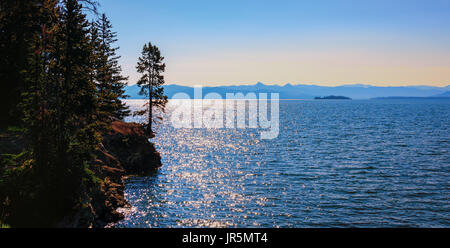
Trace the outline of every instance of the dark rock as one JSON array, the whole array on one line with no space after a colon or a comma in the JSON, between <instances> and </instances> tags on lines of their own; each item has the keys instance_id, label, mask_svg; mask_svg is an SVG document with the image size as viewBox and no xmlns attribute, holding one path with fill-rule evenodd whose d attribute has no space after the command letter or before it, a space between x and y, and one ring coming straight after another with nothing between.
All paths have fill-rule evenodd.
<instances>
[{"instance_id":1,"label":"dark rock","mask_svg":"<svg viewBox=\"0 0 450 248\"><path fill-rule=\"evenodd\" d=\"M111 223L116 222L123 218L123 214L118 212L116 209L129 206L124 197L124 186L123 177L130 175L144 175L149 174L161 167L161 158L154 146L148 139L145 134L145 130L141 125L134 123L127 123L119 121L114 121L110 132L104 135L103 142L98 148L96 152L96 158L92 164L91 169L101 181L101 184L87 192L82 204L75 213L65 218L58 226L67 227L88 227L101 228L106 226Z\"/></svg>"},{"instance_id":2,"label":"dark rock","mask_svg":"<svg viewBox=\"0 0 450 248\"><path fill-rule=\"evenodd\" d=\"M152 173L161 166L161 159L160 155L156 150L153 144L149 142L148 138L145 134L145 130L140 124L134 123L126 123L118 121L112 122L112 131L104 137L103 145L112 155L118 159L125 170L127 174L135 174L142 175Z\"/></svg>"}]
</instances>

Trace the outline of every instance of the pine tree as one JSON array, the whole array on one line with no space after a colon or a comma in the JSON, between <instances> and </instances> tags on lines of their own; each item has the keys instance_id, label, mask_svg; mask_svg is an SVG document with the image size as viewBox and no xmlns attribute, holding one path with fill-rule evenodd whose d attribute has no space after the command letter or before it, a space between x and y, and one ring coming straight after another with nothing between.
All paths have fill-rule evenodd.
<instances>
[{"instance_id":1,"label":"pine tree","mask_svg":"<svg viewBox=\"0 0 450 248\"><path fill-rule=\"evenodd\" d=\"M36 169L39 176L43 181L50 180L48 175L52 170L53 141L54 133L54 123L53 119L54 99L53 95L55 84L54 76L51 74L56 58L54 53L56 44L55 41L55 35L58 31L58 15L57 0L41 0L39 6L39 10L33 15L35 19L35 26L40 27L40 31L35 34L29 47L33 51L32 55L28 60L29 68L25 72L25 87L22 91L20 106L22 110L24 118L23 126L27 128L28 134L31 138L32 149L34 156Z\"/></svg>"},{"instance_id":2,"label":"pine tree","mask_svg":"<svg viewBox=\"0 0 450 248\"><path fill-rule=\"evenodd\" d=\"M0 125L5 126L12 125L19 126L23 116L17 107L21 99L21 93L27 88L26 82L27 72L30 68L30 60L34 52L32 48L37 35L40 33L40 23L38 19L41 15L41 7L43 1L35 0L25 0L21 1L9 0L2 0L0 3L0 114L2 118Z\"/></svg>"},{"instance_id":3,"label":"pine tree","mask_svg":"<svg viewBox=\"0 0 450 248\"><path fill-rule=\"evenodd\" d=\"M117 34L112 31L112 25L104 13L99 20L92 25L91 30L92 41L94 45L95 53L95 60L94 65L96 77L95 78L97 86L100 113L103 120L107 121L112 117L116 119L122 119L130 114L128 108L121 100L121 98L126 98L124 87L128 78L121 75L122 70L118 61L121 57L115 54L120 47L114 47L114 44L117 40Z\"/></svg>"},{"instance_id":4,"label":"pine tree","mask_svg":"<svg viewBox=\"0 0 450 248\"><path fill-rule=\"evenodd\" d=\"M0 1L0 78L2 86L2 92L7 98L5 102L8 109L3 108L1 114L21 117L9 123L25 127L28 142L25 143L30 158L26 163L17 165L21 174L7 180L13 184L5 184L0 179L0 208L3 208L3 201L5 196L14 203L9 210L16 213L16 219L11 221L17 224L32 222L41 226L50 226L73 209L87 188L91 187L94 179L88 165L93 161L93 155L100 141L99 127L102 123L99 119L99 108L93 61L95 48L92 42L82 2L91 7L92 1L62 0L35 0L13 1ZM8 110L15 109L15 114Z\"/></svg>"},{"instance_id":5,"label":"pine tree","mask_svg":"<svg viewBox=\"0 0 450 248\"><path fill-rule=\"evenodd\" d=\"M164 57L161 56L161 53L158 47L153 45L150 42L144 45L142 52L142 56L140 57L136 68L138 72L143 74L137 84L141 89L140 94L143 95L148 96L149 101L145 106L145 110L136 112L135 115L143 115L148 114L148 121L147 130L149 137L153 136L152 124L155 120L153 113L153 108L155 108L163 111L167 102L167 96L164 95L164 89L162 86L165 82L164 77L161 73L165 71L165 64L163 63Z\"/></svg>"},{"instance_id":6,"label":"pine tree","mask_svg":"<svg viewBox=\"0 0 450 248\"><path fill-rule=\"evenodd\" d=\"M77 0L63 0L64 5L61 18L61 31L58 38L59 42L57 54L59 58L55 67L58 75L56 89L56 120L57 140L56 145L57 153L55 173L57 177L54 183L56 187L53 197L62 199L56 207L64 214L73 207L79 197L84 186L84 179L88 177L89 164L93 158L93 153L100 141L100 135L97 130L100 123L97 118L98 108L95 83L92 79L93 70L91 60L93 48L90 41L89 32L89 24L82 10L83 6Z\"/></svg>"},{"instance_id":7,"label":"pine tree","mask_svg":"<svg viewBox=\"0 0 450 248\"><path fill-rule=\"evenodd\" d=\"M52 94L53 84L50 69L54 64L55 58L53 53L55 45L54 35L57 30L58 16L57 0L26 0L28 1L2 2L1 11L11 10L5 22L1 32L8 35L2 36L1 59L2 68L7 70L1 72L1 79L10 81L1 82L4 93L8 99L6 105L11 111L0 113L10 120L7 124L20 126L24 128L25 134L29 141L25 144L27 160L22 164L15 165L26 171L25 175L17 175L9 181L16 182L14 187L9 187L8 199L15 205L10 212L16 212L16 223L29 219L39 222L45 219L44 215L42 210L48 209L48 188L52 181L54 169L53 160L55 156L52 114L53 101ZM28 209L31 204L35 212ZM1 13L2 19L6 16ZM3 202L0 195L0 204Z\"/></svg>"}]
</instances>

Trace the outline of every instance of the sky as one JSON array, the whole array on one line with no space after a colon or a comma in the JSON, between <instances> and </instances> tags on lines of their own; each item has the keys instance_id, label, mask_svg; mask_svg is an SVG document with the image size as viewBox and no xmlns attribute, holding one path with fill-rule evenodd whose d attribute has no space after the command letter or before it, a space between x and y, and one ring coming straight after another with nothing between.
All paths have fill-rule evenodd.
<instances>
[{"instance_id":1,"label":"sky","mask_svg":"<svg viewBox=\"0 0 450 248\"><path fill-rule=\"evenodd\" d=\"M450 0L317 0L303 1L271 0L166 0L162 1L136 0L100 0L99 11L106 13L118 34L118 44L124 74L130 77L129 84L135 84L139 76L135 68L144 44L150 42L159 47L165 59L167 68L164 74L167 84L215 86L253 84L260 82L267 84L311 84L333 86L347 84L368 84L381 86L417 85L450 86Z\"/></svg>"}]
</instances>

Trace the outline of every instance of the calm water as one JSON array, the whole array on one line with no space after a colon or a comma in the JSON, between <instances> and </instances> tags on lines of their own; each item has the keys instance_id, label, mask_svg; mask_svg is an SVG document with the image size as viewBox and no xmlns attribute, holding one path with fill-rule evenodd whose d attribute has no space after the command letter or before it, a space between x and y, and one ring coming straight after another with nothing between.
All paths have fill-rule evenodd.
<instances>
[{"instance_id":1,"label":"calm water","mask_svg":"<svg viewBox=\"0 0 450 248\"><path fill-rule=\"evenodd\" d=\"M133 207L126 210L126 218L116 226L123 227L450 227L450 100L357 100L351 101L281 101L280 106L280 135L276 140L259 140L259 130L247 129L173 129L167 120L157 128L158 135L154 141L163 158L163 167L155 176L129 179L126 184L126 197ZM141 105L142 101L130 100L129 104L134 108ZM141 121L131 117L128 121Z\"/></svg>"}]
</instances>

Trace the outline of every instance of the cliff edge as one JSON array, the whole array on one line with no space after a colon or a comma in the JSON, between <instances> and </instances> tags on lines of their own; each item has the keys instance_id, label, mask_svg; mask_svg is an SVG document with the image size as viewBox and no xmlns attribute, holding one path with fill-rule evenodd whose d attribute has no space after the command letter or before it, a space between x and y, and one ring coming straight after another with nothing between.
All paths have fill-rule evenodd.
<instances>
[{"instance_id":1,"label":"cliff edge","mask_svg":"<svg viewBox=\"0 0 450 248\"><path fill-rule=\"evenodd\" d=\"M114 121L109 132L104 134L103 141L99 146L96 152L96 160L92 163L91 168L94 173L102 182L88 192L87 191L81 208L72 215L66 217L59 225L62 227L90 227L101 228L110 223L116 222L125 217L116 209L129 206L124 197L124 186L123 177L133 175L147 175L153 173L162 165L160 154L157 152L153 143L149 142L142 125L135 123L127 123L120 121Z\"/></svg>"}]
</instances>

